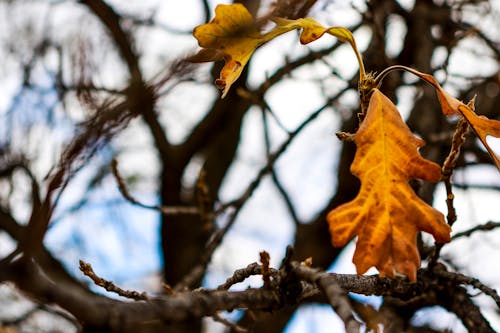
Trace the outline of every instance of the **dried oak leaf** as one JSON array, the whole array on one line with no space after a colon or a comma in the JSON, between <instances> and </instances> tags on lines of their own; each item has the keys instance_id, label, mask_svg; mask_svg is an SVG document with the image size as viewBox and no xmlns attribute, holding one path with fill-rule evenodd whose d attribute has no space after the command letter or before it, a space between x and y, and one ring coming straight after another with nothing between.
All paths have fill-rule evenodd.
<instances>
[{"instance_id":1,"label":"dried oak leaf","mask_svg":"<svg viewBox=\"0 0 500 333\"><path fill-rule=\"evenodd\" d=\"M491 148L486 141L486 137L489 135L500 139L500 121L489 119L484 116L478 116L472 108L455 98L445 91L432 75L426 74L404 66L404 69L416 75L436 88L436 92L443 112L446 115L458 114L464 117L486 149L494 162L498 170L500 171L500 159Z\"/></svg>"},{"instance_id":2,"label":"dried oak leaf","mask_svg":"<svg viewBox=\"0 0 500 333\"><path fill-rule=\"evenodd\" d=\"M370 267L375 266L382 275L393 277L396 272L407 275L411 281L416 281L416 271L420 264L420 258L416 245L417 231L424 231L433 235L437 242L449 242L451 229L445 222L443 214L427 204L415 194L408 181L417 178L434 182L440 179L440 166L423 158L417 150L424 145L424 141L414 136L402 119L394 104L378 90L374 89L370 101L366 117L353 138L358 148L350 171L361 180L361 187L356 199L333 210L327 215L333 246L342 247L355 236L358 236L353 261L359 274L365 273Z\"/></svg>"},{"instance_id":3,"label":"dried oak leaf","mask_svg":"<svg viewBox=\"0 0 500 333\"><path fill-rule=\"evenodd\" d=\"M457 114L460 113L467 121L486 149L493 160L498 170L500 171L500 160L499 158L487 143L486 138L489 134L490 135L500 139L500 121L489 119L484 116L478 116L471 108L464 104L458 106Z\"/></svg>"},{"instance_id":4,"label":"dried oak leaf","mask_svg":"<svg viewBox=\"0 0 500 333\"><path fill-rule=\"evenodd\" d=\"M237 3L229 5L217 5L215 12L215 18L209 23L201 25L195 28L193 34L202 49L195 55L187 59L193 62L209 62L224 59L225 64L215 84L223 90L222 98L226 96L231 86L239 77L254 51L264 43L280 35L292 30L302 28L301 43L306 44L320 38L323 34L328 33L338 38L342 41L347 41L355 48L354 38L348 29L337 27L325 28L311 18L304 18L293 20L278 18L271 18L277 26L265 33L260 33L260 26L242 4Z\"/></svg>"}]
</instances>

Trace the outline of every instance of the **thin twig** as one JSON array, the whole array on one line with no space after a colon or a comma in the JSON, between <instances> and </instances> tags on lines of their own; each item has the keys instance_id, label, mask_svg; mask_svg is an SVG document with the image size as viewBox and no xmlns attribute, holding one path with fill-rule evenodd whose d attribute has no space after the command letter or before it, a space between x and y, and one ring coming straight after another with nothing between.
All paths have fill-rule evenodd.
<instances>
[{"instance_id":1,"label":"thin twig","mask_svg":"<svg viewBox=\"0 0 500 333\"><path fill-rule=\"evenodd\" d=\"M465 141L467 132L469 126L467 121L463 118L461 118L457 125L457 128L453 136L452 140L452 144L449 155L447 157L444 163L441 171L443 180L445 184L446 192L447 196L446 201L448 213L447 216L447 221L450 227L456 222L457 218L456 211L453 204L454 200L454 195L452 190L451 177L456 166L457 161L460 153L461 147Z\"/></svg>"},{"instance_id":2,"label":"thin twig","mask_svg":"<svg viewBox=\"0 0 500 333\"><path fill-rule=\"evenodd\" d=\"M44 304L38 304L37 307L40 310L44 311L53 315L58 316L64 319L74 325L77 329L81 329L81 324L72 314L68 312L63 309L57 308L53 306Z\"/></svg>"},{"instance_id":3,"label":"thin twig","mask_svg":"<svg viewBox=\"0 0 500 333\"><path fill-rule=\"evenodd\" d=\"M24 313L16 317L11 319L7 319L3 318L0 323L0 333L12 333L19 332L16 330L9 330L5 327L12 326L16 326L21 325L25 321L29 320L30 317L34 315L39 311L48 313L55 316L62 318L71 324L79 331L82 329L81 325L75 317L68 312L62 309L52 306L41 303L39 303Z\"/></svg>"},{"instance_id":4,"label":"thin twig","mask_svg":"<svg viewBox=\"0 0 500 333\"><path fill-rule=\"evenodd\" d=\"M273 169L271 173L271 177L282 198L293 221L296 227L302 224L299 217L291 198L284 187L279 179L277 174L275 170Z\"/></svg>"},{"instance_id":5,"label":"thin twig","mask_svg":"<svg viewBox=\"0 0 500 333\"><path fill-rule=\"evenodd\" d=\"M306 64L310 64L315 60L320 59L336 50L336 49L340 47L341 43L337 43L327 48L316 52L311 52L295 60L288 62L283 66L276 71L263 82L255 91L256 95L263 96L267 90L271 88L275 84L291 73L295 69L300 67Z\"/></svg>"},{"instance_id":6,"label":"thin twig","mask_svg":"<svg viewBox=\"0 0 500 333\"><path fill-rule=\"evenodd\" d=\"M463 237L468 237L472 235L474 233L478 231L490 231L495 229L496 228L500 227L500 222L496 222L490 221L486 223L474 226L474 227L464 231L457 233L456 234L452 236L452 240L454 240Z\"/></svg>"},{"instance_id":7,"label":"thin twig","mask_svg":"<svg viewBox=\"0 0 500 333\"><path fill-rule=\"evenodd\" d=\"M217 287L217 290L227 290L232 286L238 283L242 282L249 277L254 275L258 275L262 273L262 269L260 265L256 263L251 263L253 264L249 264L246 268L236 270L230 278L229 278L222 284Z\"/></svg>"},{"instance_id":8,"label":"thin twig","mask_svg":"<svg viewBox=\"0 0 500 333\"><path fill-rule=\"evenodd\" d=\"M172 33L178 35L192 35L192 29L181 29L168 24L163 22L161 22L153 17L149 17L141 18L130 15L124 14L125 13L120 13L121 18L135 25L143 27L151 27L156 29L160 29L168 33Z\"/></svg>"},{"instance_id":9,"label":"thin twig","mask_svg":"<svg viewBox=\"0 0 500 333\"><path fill-rule=\"evenodd\" d=\"M452 188L451 178L457 162L460 152L462 146L465 141L469 126L465 118L461 118L457 125L457 127L452 139L452 144L448 155L441 170L442 175L442 179L445 185L446 193L446 201L448 213L447 214L447 222L450 227L456 222L457 218L456 211L454 205L454 195ZM436 242L434 251L429 262L429 266L432 267L436 264L440 254L440 252L445 243ZM474 107L474 99L469 102L469 106Z\"/></svg>"},{"instance_id":10,"label":"thin twig","mask_svg":"<svg viewBox=\"0 0 500 333\"><path fill-rule=\"evenodd\" d=\"M496 191L500 191L500 186L498 185L478 184L457 183L453 183L453 187L460 189L466 190L471 189L487 190Z\"/></svg>"},{"instance_id":11,"label":"thin twig","mask_svg":"<svg viewBox=\"0 0 500 333\"><path fill-rule=\"evenodd\" d=\"M211 15L211 10L210 5L208 1L209 0L203 0L202 2L204 14L204 22L207 23L209 22L212 14Z\"/></svg>"},{"instance_id":12,"label":"thin twig","mask_svg":"<svg viewBox=\"0 0 500 333\"><path fill-rule=\"evenodd\" d=\"M135 291L124 290L118 287L111 281L106 280L96 275L92 268L90 264L80 260L80 267L79 267L83 274L90 278L96 285L102 287L107 291L115 293L120 296L138 301L143 301L151 299L145 292L140 293Z\"/></svg>"},{"instance_id":13,"label":"thin twig","mask_svg":"<svg viewBox=\"0 0 500 333\"><path fill-rule=\"evenodd\" d=\"M481 291L485 294L491 297L496 303L498 308L500 309L500 297L496 290L486 285L476 278L470 277L461 273L449 272L443 269L438 269L434 271L442 277L460 284L466 284L472 286L477 289Z\"/></svg>"},{"instance_id":14,"label":"thin twig","mask_svg":"<svg viewBox=\"0 0 500 333\"><path fill-rule=\"evenodd\" d=\"M271 176L274 183L281 195L292 219L294 221L295 227L301 224L291 198L290 197L278 177L276 170L274 168L271 172ZM266 111L271 111L267 103L262 106L262 111L265 145L266 155L269 155L271 151L271 141L269 133L269 125Z\"/></svg>"},{"instance_id":15,"label":"thin twig","mask_svg":"<svg viewBox=\"0 0 500 333\"><path fill-rule=\"evenodd\" d=\"M238 91L239 96L248 100L252 102L254 105L259 106L263 113L264 121L264 130L268 132L268 125L267 114L269 114L279 128L284 132L289 135L290 131L286 127L267 102L262 95L258 92L246 90L242 88L239 88Z\"/></svg>"},{"instance_id":16,"label":"thin twig","mask_svg":"<svg viewBox=\"0 0 500 333\"><path fill-rule=\"evenodd\" d=\"M382 323L381 316L380 314L372 305L355 300L353 297L349 297L350 304L353 310L364 323L366 326L366 332L380 333L380 329L379 324Z\"/></svg>"},{"instance_id":17,"label":"thin twig","mask_svg":"<svg viewBox=\"0 0 500 333\"><path fill-rule=\"evenodd\" d=\"M492 50L495 54L498 61L500 58L500 43L495 42L493 41L489 38L479 29L475 29L474 31L487 45L490 48L491 52Z\"/></svg>"},{"instance_id":18,"label":"thin twig","mask_svg":"<svg viewBox=\"0 0 500 333\"><path fill-rule=\"evenodd\" d=\"M212 316L213 320L222 324L228 327L232 332L241 333L245 333L249 332L248 330L224 318L217 313Z\"/></svg>"},{"instance_id":19,"label":"thin twig","mask_svg":"<svg viewBox=\"0 0 500 333\"><path fill-rule=\"evenodd\" d=\"M351 305L346 292L339 284L329 278L329 276L325 276L321 271L302 265L293 262L293 272L300 278L315 284L321 289L328 299L329 302L333 309L344 323L347 333L358 333L361 327L360 323L355 319Z\"/></svg>"},{"instance_id":20,"label":"thin twig","mask_svg":"<svg viewBox=\"0 0 500 333\"><path fill-rule=\"evenodd\" d=\"M132 204L143 208L158 211L166 215L197 215L201 213L198 207L182 206L172 206L152 205L148 205L141 202L135 198L131 195L128 189L125 181L118 171L118 162L114 158L111 163L111 169L114 176L117 182L120 192L125 199Z\"/></svg>"}]
</instances>

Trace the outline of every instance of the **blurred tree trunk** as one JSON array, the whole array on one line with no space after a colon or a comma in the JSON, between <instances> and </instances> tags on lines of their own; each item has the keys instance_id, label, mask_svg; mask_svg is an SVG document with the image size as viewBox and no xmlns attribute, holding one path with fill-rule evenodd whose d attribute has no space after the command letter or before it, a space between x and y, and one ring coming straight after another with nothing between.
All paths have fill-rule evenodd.
<instances>
[{"instance_id":1,"label":"blurred tree trunk","mask_svg":"<svg viewBox=\"0 0 500 333\"><path fill-rule=\"evenodd\" d=\"M250 101L239 96L237 92L239 87L245 88L248 69L245 69L239 79L225 98L216 100L208 113L192 131L184 143L176 147L177 156L162 156L161 189L161 204L168 206L194 206L198 205L196 191L189 197L182 196L182 176L191 158L196 157L202 157L206 184L210 193L212 207L223 180L234 159L240 139L241 128L244 115L251 105ZM161 243L164 266L164 279L169 285L174 286L180 282L199 264L209 238L213 231L213 226L206 226L200 216L192 215L170 215L161 217ZM201 321L194 320L178 325L169 326L169 332L201 332ZM260 5L260 1L234 1L243 3L254 16ZM214 80L218 77L221 65L216 63L212 72ZM197 287L201 285L202 275L192 287ZM188 156L183 158L178 156Z\"/></svg>"}]
</instances>

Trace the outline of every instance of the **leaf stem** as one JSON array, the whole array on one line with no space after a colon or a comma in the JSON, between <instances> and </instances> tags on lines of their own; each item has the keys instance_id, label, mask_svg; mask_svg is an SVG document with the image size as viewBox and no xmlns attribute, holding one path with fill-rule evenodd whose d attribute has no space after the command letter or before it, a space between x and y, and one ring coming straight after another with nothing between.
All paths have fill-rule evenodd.
<instances>
[{"instance_id":1,"label":"leaf stem","mask_svg":"<svg viewBox=\"0 0 500 333\"><path fill-rule=\"evenodd\" d=\"M360 82L365 80L366 78L366 74L364 65L361 54L360 53L355 42L354 37L352 37L352 41L349 41L350 44L352 48L355 53L359 66L359 78Z\"/></svg>"},{"instance_id":2,"label":"leaf stem","mask_svg":"<svg viewBox=\"0 0 500 333\"><path fill-rule=\"evenodd\" d=\"M374 80L377 85L377 88L381 88L380 87L384 78L391 72L397 70L401 70L410 72L418 76L412 68L401 65L394 65L385 69L376 76Z\"/></svg>"}]
</instances>

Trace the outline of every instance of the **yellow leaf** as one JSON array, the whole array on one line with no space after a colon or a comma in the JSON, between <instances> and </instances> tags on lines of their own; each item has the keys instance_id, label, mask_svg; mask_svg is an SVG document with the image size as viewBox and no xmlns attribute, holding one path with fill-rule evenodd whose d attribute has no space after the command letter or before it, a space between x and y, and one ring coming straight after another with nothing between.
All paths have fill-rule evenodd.
<instances>
[{"instance_id":1,"label":"yellow leaf","mask_svg":"<svg viewBox=\"0 0 500 333\"><path fill-rule=\"evenodd\" d=\"M443 214L422 201L414 192L408 183L409 179L416 178L437 182L440 178L440 166L423 158L417 151L425 143L413 135L402 119L394 104L378 90L374 88L365 119L353 138L358 148L350 171L361 180L361 188L355 199L334 209L327 215L333 245L338 247L343 246L355 236L358 236L353 260L359 274L365 273L370 267L375 266L382 275L393 277L396 272L407 275L411 281L416 281L416 271L420 264L420 258L416 245L416 237L419 230L431 233L438 242L449 242L451 229L445 222Z\"/></svg>"},{"instance_id":2,"label":"yellow leaf","mask_svg":"<svg viewBox=\"0 0 500 333\"><path fill-rule=\"evenodd\" d=\"M256 48L265 42L256 25L251 15L243 5L238 3L230 5L218 5L215 10L216 16L210 23L199 26L195 28L193 33L199 44L203 49L196 55L189 60L196 62L214 61L221 59L225 59L225 65L221 71L220 78L215 82L219 87L223 89L223 98L227 93L231 86L241 74L244 67L250 58Z\"/></svg>"},{"instance_id":3,"label":"yellow leaf","mask_svg":"<svg viewBox=\"0 0 500 333\"><path fill-rule=\"evenodd\" d=\"M343 41L349 42L355 51L360 67L361 76L364 77L364 68L352 34L349 30L341 27L325 28L311 18L292 20L277 18L272 19L276 24L275 28L264 34L260 33L258 26L248 11L242 4L237 3L229 5L218 5L215 10L216 16L210 23L198 26L194 30L193 34L202 48L196 55L192 56L189 60L193 62L209 62L224 59L225 64L216 83L223 91L222 97L226 96L231 86L239 77L254 51L264 43L282 34L295 29L303 29L300 39L302 43L306 44L320 38L323 34L328 33Z\"/></svg>"},{"instance_id":4,"label":"yellow leaf","mask_svg":"<svg viewBox=\"0 0 500 333\"><path fill-rule=\"evenodd\" d=\"M273 18L273 20L277 25L278 29L284 29L288 31L294 29L303 28L300 36L300 40L302 44L307 44L320 38L326 33L328 33L336 37L341 41L346 42L353 43L354 39L350 31L347 29L340 27L332 27L328 28L321 25L315 20L311 18L301 18L296 20L292 20L279 18Z\"/></svg>"}]
</instances>

